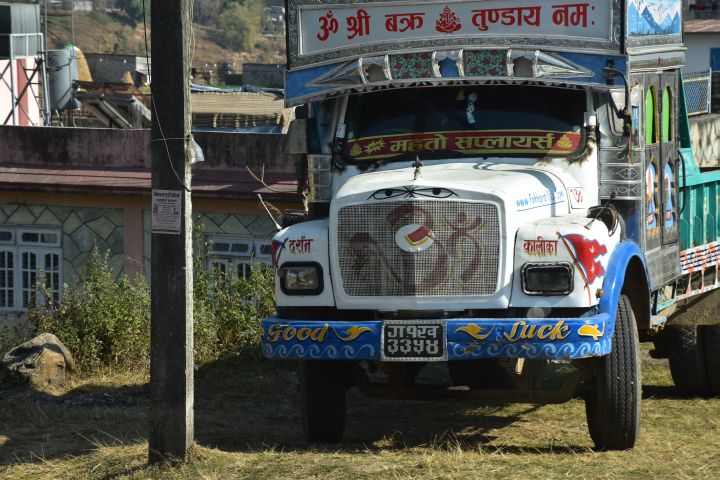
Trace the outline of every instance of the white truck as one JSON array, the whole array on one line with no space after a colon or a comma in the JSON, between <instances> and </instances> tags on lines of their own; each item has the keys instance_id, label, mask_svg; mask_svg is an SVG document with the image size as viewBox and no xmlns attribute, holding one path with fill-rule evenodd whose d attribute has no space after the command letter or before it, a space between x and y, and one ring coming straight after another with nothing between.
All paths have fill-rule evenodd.
<instances>
[{"instance_id":1,"label":"white truck","mask_svg":"<svg viewBox=\"0 0 720 480\"><path fill-rule=\"evenodd\" d=\"M262 322L262 349L267 358L301 360L302 422L309 441L340 441L344 428L346 389L355 387L372 398L473 398L557 404L579 396L585 399L589 431L597 449L633 448L638 432L641 398L639 341L655 341L655 354L669 356L675 381L688 394L720 394L720 351L718 250L720 169L699 170L690 148L680 69L684 63L681 1L557 0L360 1L289 0L287 4L288 70L286 74L286 104L297 107L291 134L294 153L302 153L309 196L309 212L292 220L273 240L273 262L276 274L277 315ZM418 380L427 366L440 372L436 381ZM692 303L698 308L693 316L685 312Z\"/></svg>"}]
</instances>

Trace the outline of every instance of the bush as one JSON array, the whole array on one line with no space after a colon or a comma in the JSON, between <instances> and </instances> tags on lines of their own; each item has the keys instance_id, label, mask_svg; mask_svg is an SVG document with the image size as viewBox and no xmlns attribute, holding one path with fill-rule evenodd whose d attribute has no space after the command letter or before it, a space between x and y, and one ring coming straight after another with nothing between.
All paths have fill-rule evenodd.
<instances>
[{"instance_id":1,"label":"bush","mask_svg":"<svg viewBox=\"0 0 720 480\"><path fill-rule=\"evenodd\" d=\"M91 253L86 265L70 286L66 286L63 301L58 305L38 305L29 311L29 315L39 332L45 331L55 334L70 349L80 369L92 369L103 365L122 367L147 366L149 357L150 319L150 300L147 286L142 276L137 277L134 284L123 274L117 281L109 261L109 253L100 253L96 247Z\"/></svg>"},{"instance_id":2,"label":"bush","mask_svg":"<svg viewBox=\"0 0 720 480\"><path fill-rule=\"evenodd\" d=\"M133 285L124 274L117 281L109 262L109 253L102 254L95 248L89 258L86 266L70 286L66 286L63 300L58 305L38 304L28 312L37 332L52 332L71 350L80 369L91 369L103 366L129 368L148 365L150 345L150 296L144 277L139 276ZM237 278L206 266L208 257L202 247L195 261L194 282L194 328L195 360L199 363L215 360L232 353L239 353L256 359L259 355L259 331L261 319L274 313L274 279L272 271L261 264L253 268L249 279Z\"/></svg>"},{"instance_id":3,"label":"bush","mask_svg":"<svg viewBox=\"0 0 720 480\"><path fill-rule=\"evenodd\" d=\"M231 353L239 353L252 357L259 356L260 337L259 333L260 323L265 316L271 315L275 312L274 289L274 277L272 271L261 264L253 267L248 280L207 266L208 255L205 248L201 248L195 264L194 293L194 326L195 360L200 363L216 359Z\"/></svg>"}]
</instances>

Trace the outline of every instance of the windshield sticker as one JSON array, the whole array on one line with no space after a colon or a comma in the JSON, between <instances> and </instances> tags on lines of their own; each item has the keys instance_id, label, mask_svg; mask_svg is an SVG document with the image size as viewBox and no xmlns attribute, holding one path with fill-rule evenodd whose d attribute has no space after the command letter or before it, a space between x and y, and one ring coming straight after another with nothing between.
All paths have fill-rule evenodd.
<instances>
[{"instance_id":1,"label":"windshield sticker","mask_svg":"<svg viewBox=\"0 0 720 480\"><path fill-rule=\"evenodd\" d=\"M563 131L529 130L523 131L516 130L482 131L468 130L470 131L454 131L377 136L354 139L347 142L347 151L356 160L369 160L389 158L415 152L444 152L451 151L471 155L516 154L546 155L567 156L577 151L582 141L581 132ZM471 110L467 118L473 114ZM468 102L469 110L472 103Z\"/></svg>"},{"instance_id":2,"label":"windshield sticker","mask_svg":"<svg viewBox=\"0 0 720 480\"><path fill-rule=\"evenodd\" d=\"M532 192L521 198L515 200L517 211L524 211L542 207L549 206L565 202L566 200L565 192L561 190L555 191L545 190L545 192Z\"/></svg>"}]
</instances>

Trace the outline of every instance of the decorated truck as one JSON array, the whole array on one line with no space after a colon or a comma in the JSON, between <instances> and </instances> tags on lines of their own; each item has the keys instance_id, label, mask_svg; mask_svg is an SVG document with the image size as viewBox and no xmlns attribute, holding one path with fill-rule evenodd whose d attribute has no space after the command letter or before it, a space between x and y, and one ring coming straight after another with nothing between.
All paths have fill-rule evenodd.
<instances>
[{"instance_id":1,"label":"decorated truck","mask_svg":"<svg viewBox=\"0 0 720 480\"><path fill-rule=\"evenodd\" d=\"M296 117L289 130L289 150L302 158L299 168L308 191L308 211L288 214L272 245L278 313L262 322L262 350L268 359L299 360L303 428L309 441L339 442L346 423L346 390L353 388L372 398L420 399L473 398L483 401L557 403L584 398L590 435L598 449L626 449L635 446L640 416L641 385L639 342L654 342L653 355L669 357L674 382L685 394L720 395L720 351L718 251L720 168L699 168L693 157L683 91L682 2L673 0L522 0L381 1L287 0L286 104L295 107Z\"/></svg>"}]
</instances>

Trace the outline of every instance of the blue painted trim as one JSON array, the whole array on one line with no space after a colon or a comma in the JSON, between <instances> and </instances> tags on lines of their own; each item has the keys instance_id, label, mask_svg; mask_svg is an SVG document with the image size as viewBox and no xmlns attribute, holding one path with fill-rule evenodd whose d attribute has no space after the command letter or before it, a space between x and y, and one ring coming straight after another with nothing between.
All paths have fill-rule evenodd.
<instances>
[{"instance_id":1,"label":"blue painted trim","mask_svg":"<svg viewBox=\"0 0 720 480\"><path fill-rule=\"evenodd\" d=\"M623 241L615 248L609 261L602 287L604 294L599 303L599 312L608 314L613 324L615 323L615 317L619 300L622 290L628 265L633 258L638 258L642 263L649 286L652 288L644 255L639 246L634 241Z\"/></svg>"},{"instance_id":2,"label":"blue painted trim","mask_svg":"<svg viewBox=\"0 0 720 480\"><path fill-rule=\"evenodd\" d=\"M341 65L346 61L339 61L332 64L316 66L310 65L301 69L285 72L285 100L291 104L296 104L300 101L304 103L319 99L329 94L351 93L357 88L364 85L334 86L309 86L315 81L335 68ZM627 63L625 57L617 55L602 55L562 51L554 53L568 60L592 71L593 77L547 78L543 80L556 82L569 83L592 84L606 87L606 79L603 69L611 59L617 69L625 71ZM415 83L423 79L398 80L403 86L397 88L415 88ZM448 69L442 69L443 76L454 74ZM462 78L471 82L477 78L469 76ZM491 80L487 77L476 77L482 81ZM451 77L444 80L452 82L458 79ZM553 51L548 46L542 50ZM446 50L450 47L443 47L438 50ZM496 77L502 79L508 77Z\"/></svg>"},{"instance_id":3,"label":"blue painted trim","mask_svg":"<svg viewBox=\"0 0 720 480\"><path fill-rule=\"evenodd\" d=\"M610 352L614 325L609 314L601 313L579 318L471 318L437 320L445 325L445 342L444 347L448 360L467 360L484 358L574 359L606 355ZM297 359L382 360L381 345L383 320L374 320L353 322L312 320L287 320L276 317L269 317L262 321L262 351L267 358L280 359Z\"/></svg>"}]
</instances>

